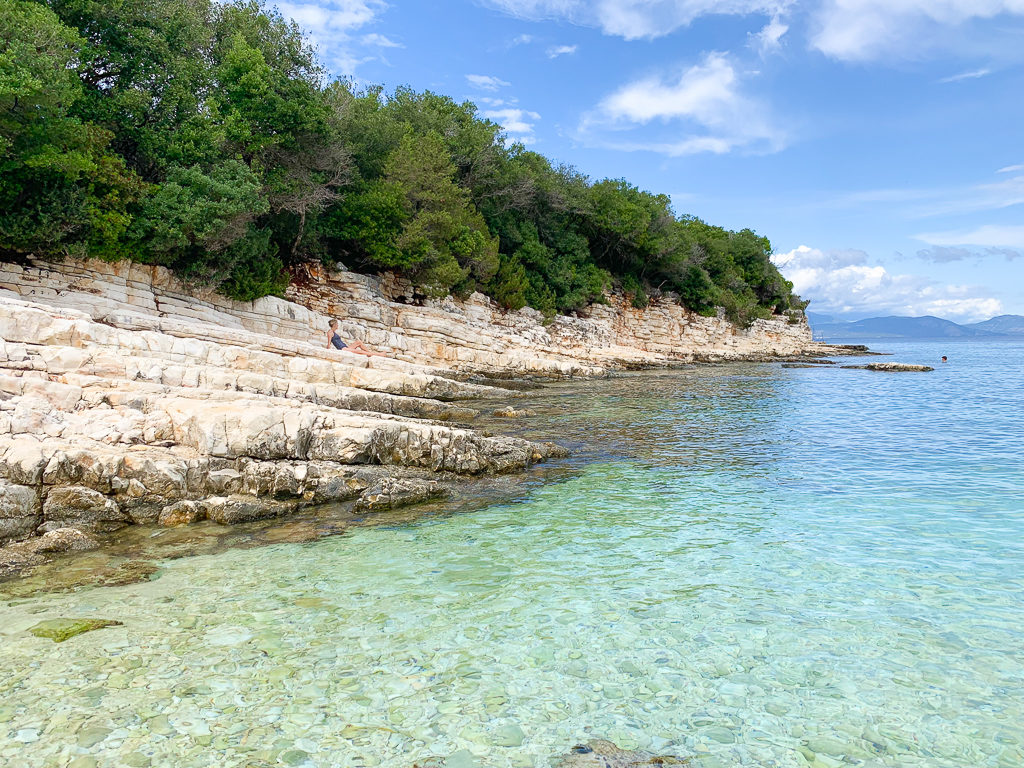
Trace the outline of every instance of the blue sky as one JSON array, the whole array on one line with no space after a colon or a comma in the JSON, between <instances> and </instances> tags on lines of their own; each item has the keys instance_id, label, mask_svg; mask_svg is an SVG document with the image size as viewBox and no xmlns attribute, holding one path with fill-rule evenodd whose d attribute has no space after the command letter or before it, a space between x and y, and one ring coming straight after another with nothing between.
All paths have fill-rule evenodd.
<instances>
[{"instance_id":1,"label":"blue sky","mask_svg":"<svg viewBox=\"0 0 1024 768\"><path fill-rule=\"evenodd\" d=\"M333 73L392 88L404 84L474 101L483 115L505 126L510 138L596 178L623 177L646 189L670 194L677 210L729 228L751 227L772 240L778 265L817 312L853 319L880 314L935 315L970 322L1003 313L1024 312L1024 0L596 0L439 0L429 3L400 0L297 0L276 6L306 29Z\"/></svg>"}]
</instances>

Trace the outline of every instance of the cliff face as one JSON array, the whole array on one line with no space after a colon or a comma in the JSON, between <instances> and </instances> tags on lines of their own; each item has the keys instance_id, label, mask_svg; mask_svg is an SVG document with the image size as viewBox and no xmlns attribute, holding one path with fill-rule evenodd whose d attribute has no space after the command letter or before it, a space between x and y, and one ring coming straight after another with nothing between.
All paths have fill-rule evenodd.
<instances>
[{"instance_id":1,"label":"cliff face","mask_svg":"<svg viewBox=\"0 0 1024 768\"><path fill-rule=\"evenodd\" d=\"M348 272L311 268L289 288L288 297L323 314L339 317L350 334L399 351L414 359L456 369L550 373L592 373L595 368L614 368L664 364L673 361L737 359L799 354L811 343L811 332L805 321L794 324L781 317L758 321L748 329L739 329L724 319L697 315L668 300L655 300L644 311L633 308L622 296L610 296L608 305L594 305L573 316L558 316L546 326L540 313L527 308L511 313L477 292L464 302L448 298L420 306L408 304L412 286L390 277L382 279Z\"/></svg>"},{"instance_id":2,"label":"cliff face","mask_svg":"<svg viewBox=\"0 0 1024 768\"><path fill-rule=\"evenodd\" d=\"M0 287L30 300L87 311L96 318L132 313L186 322L205 322L319 345L329 317L340 318L342 337L359 339L402 360L456 371L594 375L610 368L656 365L674 361L737 359L800 354L813 343L807 322L792 323L782 317L756 321L749 329L739 329L722 318L699 316L668 300L656 300L645 310L634 309L621 297L610 297L608 305L595 305L573 317L558 316L546 326L540 314L528 308L515 312L505 311L480 293L465 300L431 300L422 305L409 303L411 287L399 280L310 267L296 276L284 299L269 297L250 303L233 302L210 291L193 291L180 284L167 270L138 264L70 261L57 265L36 261L27 266L0 265Z\"/></svg>"},{"instance_id":3,"label":"cliff face","mask_svg":"<svg viewBox=\"0 0 1024 768\"><path fill-rule=\"evenodd\" d=\"M639 312L617 302L544 326L535 311L503 312L479 294L464 302L445 300L422 306L401 303L403 285L344 272L301 274L286 299L268 298L245 304L183 286L165 270L133 263L0 264L0 546L0 576L34 565L50 553L97 546L95 537L134 523L185 524L205 519L228 524L284 515L304 505L345 501L369 511L440 496L460 476L518 471L562 451L556 446L481 434L466 426L478 412L455 403L461 399L511 401L515 391L453 380L449 371L598 375L611 366L665 363L670 360L796 354L811 342L807 327L773 319L740 333L721 320L697 317L667 303ZM342 336L361 339L390 356L371 358L324 348L328 316L342 318Z\"/></svg>"}]
</instances>

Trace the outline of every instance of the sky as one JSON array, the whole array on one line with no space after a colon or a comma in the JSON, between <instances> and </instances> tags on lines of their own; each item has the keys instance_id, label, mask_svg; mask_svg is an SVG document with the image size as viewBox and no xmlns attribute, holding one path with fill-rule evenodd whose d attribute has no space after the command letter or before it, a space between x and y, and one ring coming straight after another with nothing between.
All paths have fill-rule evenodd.
<instances>
[{"instance_id":1,"label":"sky","mask_svg":"<svg viewBox=\"0 0 1024 768\"><path fill-rule=\"evenodd\" d=\"M815 312L849 320L878 315L933 315L968 323L1005 313L1024 314L1024 0L433 0L297 0L275 6L302 26L332 72L361 84L405 85L475 102L481 115L503 125L508 137L596 179L621 177L649 191L670 194L676 210L731 229L751 228L772 240L775 262Z\"/></svg>"}]
</instances>

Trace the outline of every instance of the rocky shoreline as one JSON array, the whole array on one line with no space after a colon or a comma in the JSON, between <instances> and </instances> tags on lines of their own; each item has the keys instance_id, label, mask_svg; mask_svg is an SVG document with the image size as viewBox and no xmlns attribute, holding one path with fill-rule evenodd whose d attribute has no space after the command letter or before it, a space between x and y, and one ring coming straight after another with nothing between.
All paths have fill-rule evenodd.
<instances>
[{"instance_id":1,"label":"rocky shoreline","mask_svg":"<svg viewBox=\"0 0 1024 768\"><path fill-rule=\"evenodd\" d=\"M163 269L126 263L0 264L0 579L24 572L59 554L98 548L106 535L132 524L182 526L205 520L224 526L285 517L312 506L343 503L365 513L441 498L465 478L518 472L567 452L557 445L485 433L470 427L484 402L509 419L524 411L517 403L530 388L522 377L600 376L614 369L667 366L701 360L776 359L841 352L813 342L806 324L779 318L741 332L718 318L701 318L667 302L640 313L613 298L589 317L559 318L546 326L531 311L503 312L479 294L460 304L450 300L426 306L405 305L386 282L342 272L299 280L288 300L268 298L244 305L182 285ZM363 339L390 356L369 358L319 347L329 314L342 318L344 336ZM665 351L674 333L676 351Z\"/></svg>"}]
</instances>

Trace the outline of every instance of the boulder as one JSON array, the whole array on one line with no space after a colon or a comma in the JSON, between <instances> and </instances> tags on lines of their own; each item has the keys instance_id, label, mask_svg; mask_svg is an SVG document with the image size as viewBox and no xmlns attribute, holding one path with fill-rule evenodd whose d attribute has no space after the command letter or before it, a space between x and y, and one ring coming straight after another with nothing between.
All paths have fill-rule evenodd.
<instances>
[{"instance_id":1,"label":"boulder","mask_svg":"<svg viewBox=\"0 0 1024 768\"><path fill-rule=\"evenodd\" d=\"M216 497L208 499L200 503L207 517L214 522L224 525L229 525L273 518L283 516L295 511L298 506L298 502L286 502L243 495L233 495L226 497Z\"/></svg>"},{"instance_id":2,"label":"boulder","mask_svg":"<svg viewBox=\"0 0 1024 768\"><path fill-rule=\"evenodd\" d=\"M206 518L206 509L200 502L185 500L166 506L160 511L157 521L159 525L166 527L175 527L194 523Z\"/></svg>"},{"instance_id":3,"label":"boulder","mask_svg":"<svg viewBox=\"0 0 1024 768\"><path fill-rule=\"evenodd\" d=\"M450 487L433 480L406 478L382 478L364 491L355 505L356 510L372 512L396 508L435 499L443 498L450 494Z\"/></svg>"},{"instance_id":4,"label":"boulder","mask_svg":"<svg viewBox=\"0 0 1024 768\"><path fill-rule=\"evenodd\" d=\"M90 536L76 529L70 528L59 528L40 535L0 547L0 579L20 573L26 569L45 562L46 555L58 553L87 551L99 547L98 542Z\"/></svg>"},{"instance_id":5,"label":"boulder","mask_svg":"<svg viewBox=\"0 0 1024 768\"><path fill-rule=\"evenodd\" d=\"M48 492L43 506L44 530L53 530L58 528L71 527L92 532L104 533L113 531L132 523L131 518L121 510L117 502L101 493L88 487L74 485L51 488Z\"/></svg>"},{"instance_id":6,"label":"boulder","mask_svg":"<svg viewBox=\"0 0 1024 768\"><path fill-rule=\"evenodd\" d=\"M47 532L29 543L35 553L57 553L90 551L98 548L100 544L96 539L84 532L75 528L58 528Z\"/></svg>"},{"instance_id":7,"label":"boulder","mask_svg":"<svg viewBox=\"0 0 1024 768\"><path fill-rule=\"evenodd\" d=\"M5 481L0 481L0 544L25 538L31 535L42 522L42 509L36 489L22 485L10 484Z\"/></svg>"}]
</instances>

